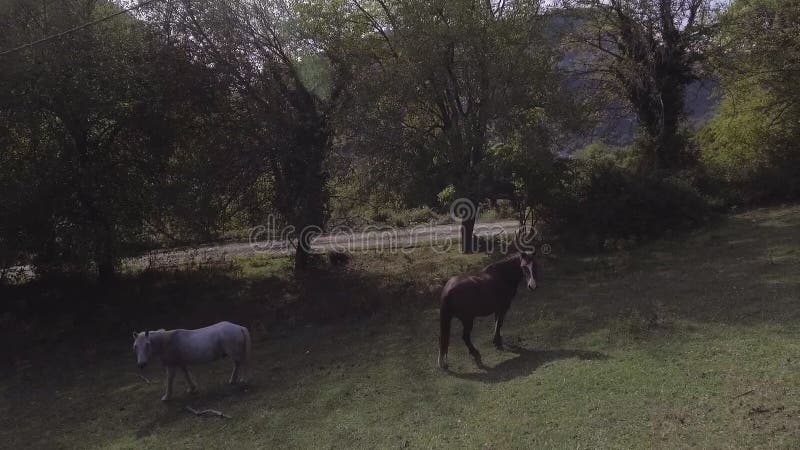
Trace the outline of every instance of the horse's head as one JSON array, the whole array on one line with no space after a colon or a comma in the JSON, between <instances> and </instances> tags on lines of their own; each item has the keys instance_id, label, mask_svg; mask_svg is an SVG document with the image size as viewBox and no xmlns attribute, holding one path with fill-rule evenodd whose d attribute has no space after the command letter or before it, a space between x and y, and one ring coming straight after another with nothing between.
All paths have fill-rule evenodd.
<instances>
[{"instance_id":1,"label":"horse's head","mask_svg":"<svg viewBox=\"0 0 800 450\"><path fill-rule=\"evenodd\" d=\"M524 252L519 253L520 266L525 278L528 289L535 290L537 286L538 272L538 266L532 255Z\"/></svg>"},{"instance_id":2,"label":"horse's head","mask_svg":"<svg viewBox=\"0 0 800 450\"><path fill-rule=\"evenodd\" d=\"M146 366L152 354L152 347L150 339L150 331L144 331L146 332L133 333L134 340L133 349L137 358L137 365L140 369Z\"/></svg>"}]
</instances>

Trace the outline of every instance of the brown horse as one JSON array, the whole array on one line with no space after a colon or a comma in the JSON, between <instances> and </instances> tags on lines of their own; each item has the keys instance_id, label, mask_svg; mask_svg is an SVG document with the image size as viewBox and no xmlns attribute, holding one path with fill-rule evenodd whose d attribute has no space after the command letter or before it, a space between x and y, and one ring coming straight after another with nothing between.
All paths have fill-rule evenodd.
<instances>
[{"instance_id":1,"label":"brown horse","mask_svg":"<svg viewBox=\"0 0 800 450\"><path fill-rule=\"evenodd\" d=\"M473 358L480 364L480 354L471 341L470 335L475 317L494 314L496 319L493 343L498 349L502 349L502 338L499 331L521 280L525 277L529 290L535 290L538 273L538 267L532 255L522 252L485 267L482 272L474 275L460 275L451 277L443 289L441 296L440 323L440 348L438 361L440 368L446 369L451 323L453 317L458 318L463 324L462 337Z\"/></svg>"}]
</instances>

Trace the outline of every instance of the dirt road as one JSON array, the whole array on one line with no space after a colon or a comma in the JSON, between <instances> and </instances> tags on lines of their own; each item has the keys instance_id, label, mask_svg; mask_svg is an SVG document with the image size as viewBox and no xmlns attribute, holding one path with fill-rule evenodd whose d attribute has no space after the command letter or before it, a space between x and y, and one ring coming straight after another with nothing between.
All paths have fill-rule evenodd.
<instances>
[{"instance_id":1,"label":"dirt road","mask_svg":"<svg viewBox=\"0 0 800 450\"><path fill-rule=\"evenodd\" d=\"M370 228L357 232L351 232L340 230L318 236L313 242L312 247L317 252L337 251L342 252L371 250L400 251L433 244L438 247L455 246L460 243L460 226L455 224L445 225L432 225L428 224L407 228ZM156 250L140 256L126 259L123 264L137 267L167 267L221 260L237 257L260 254L291 254L294 250L293 244L287 239L267 239L260 237L268 235L266 231L257 229L252 232L250 242L245 242L205 245L197 247ZM482 237L506 234L513 235L519 226L517 221L498 221L475 224L475 234Z\"/></svg>"}]
</instances>

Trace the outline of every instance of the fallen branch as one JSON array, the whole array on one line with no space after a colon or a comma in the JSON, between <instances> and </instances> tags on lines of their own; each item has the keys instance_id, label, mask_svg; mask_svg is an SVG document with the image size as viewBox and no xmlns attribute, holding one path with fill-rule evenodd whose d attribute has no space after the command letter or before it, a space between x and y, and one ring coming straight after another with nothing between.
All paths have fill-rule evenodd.
<instances>
[{"instance_id":1,"label":"fallen branch","mask_svg":"<svg viewBox=\"0 0 800 450\"><path fill-rule=\"evenodd\" d=\"M197 416L210 415L214 415L222 418L226 418L230 419L232 417L225 414L219 411L210 409L199 411L189 406L186 406L185 409L190 412Z\"/></svg>"},{"instance_id":2,"label":"fallen branch","mask_svg":"<svg viewBox=\"0 0 800 450\"><path fill-rule=\"evenodd\" d=\"M753 389L751 390L750 390L740 394L733 397L731 398L733 399L737 399L753 393L756 391Z\"/></svg>"},{"instance_id":3,"label":"fallen branch","mask_svg":"<svg viewBox=\"0 0 800 450\"><path fill-rule=\"evenodd\" d=\"M151 380L141 374L137 374L137 376L145 382L145 383L150 384L151 382Z\"/></svg>"}]
</instances>

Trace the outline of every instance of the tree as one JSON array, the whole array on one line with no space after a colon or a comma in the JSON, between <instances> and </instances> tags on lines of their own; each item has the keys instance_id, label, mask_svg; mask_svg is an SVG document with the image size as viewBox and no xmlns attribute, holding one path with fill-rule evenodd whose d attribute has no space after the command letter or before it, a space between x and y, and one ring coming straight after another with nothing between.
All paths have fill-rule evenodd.
<instances>
[{"instance_id":1,"label":"tree","mask_svg":"<svg viewBox=\"0 0 800 450\"><path fill-rule=\"evenodd\" d=\"M635 113L644 136L644 169L674 170L686 164L685 143L681 131L684 114L684 98L687 85L697 79L707 57L706 51L714 30L714 14L710 0L566 0L563 5L575 15L576 20L580 25L570 41L576 44L581 66L579 72L590 77L606 89L625 101Z\"/></svg>"},{"instance_id":2,"label":"tree","mask_svg":"<svg viewBox=\"0 0 800 450\"><path fill-rule=\"evenodd\" d=\"M347 79L347 66L341 59L337 39L319 40L320 24L311 22L311 16L320 21L338 16L331 14L316 17L308 13L325 13L319 4L304 2L270 2L263 0L239 0L232 2L206 0L181 3L169 19L177 21L168 28L183 36L182 40L204 64L215 67L221 75L229 79L231 88L247 115L249 126L240 130L248 135L258 148L260 157L253 158L247 172L257 175L266 175L273 190L273 204L286 223L294 227L297 233L295 268L302 271L307 265L311 238L325 226L327 202L327 175L324 165L332 144L330 117L337 105ZM260 177L248 177L254 181Z\"/></svg>"},{"instance_id":3,"label":"tree","mask_svg":"<svg viewBox=\"0 0 800 450\"><path fill-rule=\"evenodd\" d=\"M371 83L378 83L382 88L374 89L370 112L359 116L373 119L386 135L407 138L389 146L402 152L408 167L424 166L429 180L441 180L442 186L453 185L456 196L477 205L492 184L485 169L485 161L490 144L501 141L526 122L530 111L537 108L549 116L553 94L560 90L559 79L554 69L557 59L544 34L547 28L539 1L501 2L423 0L367 1L354 0L366 21L371 24L374 39L383 43L383 47L374 53L375 62L368 74ZM461 218L462 251L472 253L476 211L474 207L470 212Z\"/></svg>"},{"instance_id":4,"label":"tree","mask_svg":"<svg viewBox=\"0 0 800 450\"><path fill-rule=\"evenodd\" d=\"M699 134L703 161L712 173L736 189L741 200L749 201L775 197L791 198L800 194L800 157L796 143L800 135L800 80L800 36L796 31L800 23L800 1L739 0L722 16L721 28L713 61L724 87L724 98L717 115Z\"/></svg>"},{"instance_id":5,"label":"tree","mask_svg":"<svg viewBox=\"0 0 800 450\"><path fill-rule=\"evenodd\" d=\"M81 29L54 40L0 57L4 69L0 75L0 127L3 147L1 167L3 234L20 242L20 253L32 254L39 270L86 269L88 265L95 265L102 280L113 276L117 258L127 245L139 238L143 221L152 210L159 177L169 155L169 128L159 101L163 97L160 83L154 82L148 61L151 49L146 31L138 22L125 15L116 19ZM83 24L119 10L109 2L66 2L46 3L4 2L0 11L0 23L4 30L1 46L8 48Z\"/></svg>"},{"instance_id":6,"label":"tree","mask_svg":"<svg viewBox=\"0 0 800 450\"><path fill-rule=\"evenodd\" d=\"M492 178L512 188L511 200L515 202L521 231L526 233L533 232L533 223L540 220L549 221L553 218L553 211L557 205L565 201L570 179L574 177L572 159L554 155L549 147L526 148L518 142L494 145L490 150L487 160L491 166Z\"/></svg>"}]
</instances>

